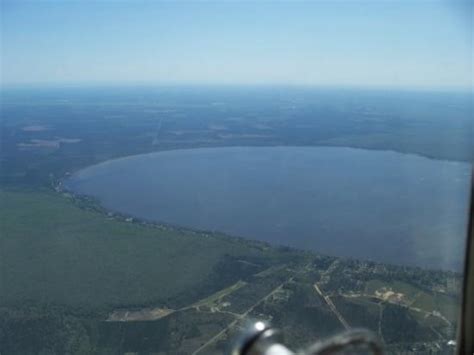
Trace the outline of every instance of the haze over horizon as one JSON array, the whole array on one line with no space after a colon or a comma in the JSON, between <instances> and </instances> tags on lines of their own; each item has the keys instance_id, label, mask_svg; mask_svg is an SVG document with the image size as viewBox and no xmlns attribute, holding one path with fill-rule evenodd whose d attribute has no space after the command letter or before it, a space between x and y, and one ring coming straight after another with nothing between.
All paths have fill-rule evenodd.
<instances>
[{"instance_id":1,"label":"haze over horizon","mask_svg":"<svg viewBox=\"0 0 474 355\"><path fill-rule=\"evenodd\" d=\"M465 2L428 1L413 3L404 1L382 2L152 2L44 2L2 1L1 43L2 49L1 74L2 86L28 84L46 85L75 83L82 84L98 83L195 84L268 84L334 86L376 86L404 88L471 89L473 81L472 61L473 49L472 24L472 6Z\"/></svg>"}]
</instances>

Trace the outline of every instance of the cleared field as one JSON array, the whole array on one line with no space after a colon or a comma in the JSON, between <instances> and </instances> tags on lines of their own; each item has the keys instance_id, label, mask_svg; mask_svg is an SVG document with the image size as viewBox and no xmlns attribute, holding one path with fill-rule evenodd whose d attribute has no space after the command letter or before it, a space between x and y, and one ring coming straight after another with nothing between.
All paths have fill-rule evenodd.
<instances>
[{"instance_id":1,"label":"cleared field","mask_svg":"<svg viewBox=\"0 0 474 355\"><path fill-rule=\"evenodd\" d=\"M220 282L213 276L212 282L206 282L216 272L218 263L228 256L262 256L264 252L260 246L234 239L173 229L165 230L139 224L107 219L104 215L77 207L71 200L47 191L10 191L0 190L0 254L1 262L0 305L21 305L28 301L90 307L109 307L141 305L161 303L166 305L167 300L181 294L190 294L191 299L187 299L182 302L196 301L204 296L197 291L204 286L208 288L205 297L214 291L208 285L222 288L235 282L231 279Z\"/></svg>"},{"instance_id":2,"label":"cleared field","mask_svg":"<svg viewBox=\"0 0 474 355\"><path fill-rule=\"evenodd\" d=\"M239 280L239 281L223 290L221 290L204 299L199 301L192 305L192 307L209 306L211 306L218 302L224 297L239 289L247 284L246 282Z\"/></svg>"},{"instance_id":3,"label":"cleared field","mask_svg":"<svg viewBox=\"0 0 474 355\"><path fill-rule=\"evenodd\" d=\"M375 295L375 293L376 291L385 287L387 287L387 283L385 283L379 280L371 280L367 282L365 288L365 292L369 295Z\"/></svg>"}]
</instances>

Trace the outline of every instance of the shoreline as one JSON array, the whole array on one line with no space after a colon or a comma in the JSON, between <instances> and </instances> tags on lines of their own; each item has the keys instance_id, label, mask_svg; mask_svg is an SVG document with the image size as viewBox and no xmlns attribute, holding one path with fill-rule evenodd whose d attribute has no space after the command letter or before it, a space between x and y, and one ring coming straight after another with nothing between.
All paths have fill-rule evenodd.
<instances>
[{"instance_id":1,"label":"shoreline","mask_svg":"<svg viewBox=\"0 0 474 355\"><path fill-rule=\"evenodd\" d=\"M122 160L125 160L141 156L146 156L170 152L195 150L235 148L316 148L327 148L357 150L379 153L391 153L405 155L435 161L450 163L458 163L472 166L474 165L474 161L463 160L459 159L450 159L440 158L419 153L411 152L405 152L394 149L383 149L354 146L331 144L317 144L313 145L309 144L249 144L243 145L238 144L234 145L209 145L190 147L176 148L176 147L160 149L151 151L134 154L120 156L99 161L90 165L79 167L67 172L61 177L56 180L62 183L67 178L80 172L83 170L95 167L100 165Z\"/></svg>"},{"instance_id":2,"label":"shoreline","mask_svg":"<svg viewBox=\"0 0 474 355\"><path fill-rule=\"evenodd\" d=\"M262 250L271 249L281 252L285 252L301 254L301 256L328 257L350 262L367 263L392 268L401 269L418 270L426 272L433 272L453 275L457 277L463 277L462 270L458 271L452 269L432 268L415 265L407 265L383 262L369 259L362 259L353 257L341 256L323 253L311 250L306 250L284 245L273 244L268 242L247 238L218 231L203 230L175 225L163 222L154 221L116 211L110 210L104 207L96 198L86 195L77 194L61 187L55 187L53 192L63 198L71 200L73 204L82 209L88 210L100 214L106 219L124 223L129 223L162 231L172 230L185 232L191 234L196 237L208 237L227 240L239 243L245 243Z\"/></svg>"}]
</instances>

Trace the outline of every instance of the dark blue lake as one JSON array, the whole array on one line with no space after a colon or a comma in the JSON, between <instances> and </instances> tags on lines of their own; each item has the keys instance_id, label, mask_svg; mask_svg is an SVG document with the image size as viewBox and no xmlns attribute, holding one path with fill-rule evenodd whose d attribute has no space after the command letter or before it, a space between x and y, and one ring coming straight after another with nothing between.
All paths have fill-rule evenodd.
<instances>
[{"instance_id":1,"label":"dark blue lake","mask_svg":"<svg viewBox=\"0 0 474 355\"><path fill-rule=\"evenodd\" d=\"M65 186L75 192L96 197L106 208L146 219L199 229L221 231L229 234L333 255L367 259L383 262L437 268L461 270L467 217L470 167L467 163L433 160L414 155L346 148L320 147L231 147L168 151L117 159L84 169L67 180Z\"/></svg>"}]
</instances>

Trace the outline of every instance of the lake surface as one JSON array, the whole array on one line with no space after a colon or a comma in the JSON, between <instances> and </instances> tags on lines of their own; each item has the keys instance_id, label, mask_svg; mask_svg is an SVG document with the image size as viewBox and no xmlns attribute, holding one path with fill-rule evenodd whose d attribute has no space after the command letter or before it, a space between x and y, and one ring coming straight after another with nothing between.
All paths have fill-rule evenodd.
<instances>
[{"instance_id":1,"label":"lake surface","mask_svg":"<svg viewBox=\"0 0 474 355\"><path fill-rule=\"evenodd\" d=\"M345 148L323 147L230 147L168 151L129 157L105 162L82 170L65 181L65 186L73 192L97 197L106 208L138 217L197 229L221 231L230 234L333 255L369 259L383 262L437 268L461 270L467 217L470 167L467 163L432 160L415 155Z\"/></svg>"}]
</instances>

